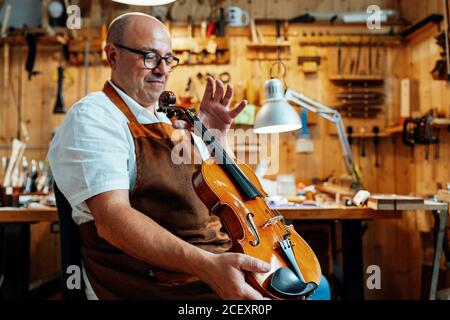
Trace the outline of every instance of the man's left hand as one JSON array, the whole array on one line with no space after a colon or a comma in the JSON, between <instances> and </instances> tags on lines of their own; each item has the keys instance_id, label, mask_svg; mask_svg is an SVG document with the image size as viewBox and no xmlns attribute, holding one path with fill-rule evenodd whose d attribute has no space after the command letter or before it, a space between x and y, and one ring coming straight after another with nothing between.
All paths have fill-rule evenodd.
<instances>
[{"instance_id":1,"label":"man's left hand","mask_svg":"<svg viewBox=\"0 0 450 320\"><path fill-rule=\"evenodd\" d=\"M233 89L231 85L227 85L226 90L222 81L208 77L204 94L200 106L199 118L208 129L214 129L214 132L220 132L223 136L230 127L232 122L237 116L247 105L247 101L243 100L230 111L229 108L233 95Z\"/></svg>"}]
</instances>

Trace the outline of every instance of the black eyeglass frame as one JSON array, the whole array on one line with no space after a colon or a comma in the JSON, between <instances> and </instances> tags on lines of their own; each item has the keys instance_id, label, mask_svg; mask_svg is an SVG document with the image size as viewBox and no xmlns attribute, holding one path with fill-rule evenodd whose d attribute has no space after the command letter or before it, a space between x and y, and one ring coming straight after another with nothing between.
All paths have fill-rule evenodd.
<instances>
[{"instance_id":1,"label":"black eyeglass frame","mask_svg":"<svg viewBox=\"0 0 450 320\"><path fill-rule=\"evenodd\" d=\"M152 50L146 51L128 47L118 43L114 43L114 45L120 48L127 50L131 52L142 56L143 58L144 67L150 70L152 70L158 68L162 61L163 60L165 60L166 64L170 69L171 72L175 67L179 66L180 59L172 55L169 55L164 57L157 53L156 51ZM157 62L155 66L153 68L149 68L146 64L145 59L146 61L146 56L151 53L154 54L158 57L159 57ZM175 61L177 63L173 66L167 64L167 59L168 59L171 58Z\"/></svg>"}]
</instances>

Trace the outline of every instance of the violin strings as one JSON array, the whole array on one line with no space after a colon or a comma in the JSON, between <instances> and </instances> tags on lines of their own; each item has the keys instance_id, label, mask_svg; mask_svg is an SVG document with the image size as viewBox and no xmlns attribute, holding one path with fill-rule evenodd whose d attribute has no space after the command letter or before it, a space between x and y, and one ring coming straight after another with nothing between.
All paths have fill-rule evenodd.
<instances>
[{"instance_id":1,"label":"violin strings","mask_svg":"<svg viewBox=\"0 0 450 320\"><path fill-rule=\"evenodd\" d=\"M286 227L285 224L280 221L277 221L276 224L279 229L281 229L283 236L281 237L283 241L285 236L285 235L289 234L289 232ZM272 209L270 210L278 214L275 215L277 216L282 214L277 210Z\"/></svg>"}]
</instances>

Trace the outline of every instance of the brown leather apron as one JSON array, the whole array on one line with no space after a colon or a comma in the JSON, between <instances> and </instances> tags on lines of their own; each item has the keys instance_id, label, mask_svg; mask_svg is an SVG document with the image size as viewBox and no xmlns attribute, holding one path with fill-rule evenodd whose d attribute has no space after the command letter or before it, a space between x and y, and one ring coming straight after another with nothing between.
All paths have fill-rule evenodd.
<instances>
[{"instance_id":1,"label":"brown leather apron","mask_svg":"<svg viewBox=\"0 0 450 320\"><path fill-rule=\"evenodd\" d=\"M221 253L230 249L231 242L218 218L209 214L208 210L198 197L193 188L191 178L197 167L193 164L174 164L171 158L171 153L174 143L171 138L175 129L167 123L140 124L130 110L111 85L106 81L103 91L125 115L129 121L128 125L134 140L136 157L136 182L130 193L130 202L132 207L146 215L177 236L194 245L214 253ZM198 280L188 281L179 273L160 269L130 256L98 236L94 221L90 221L79 226L82 242L83 261L88 278L96 295L101 299L213 299L218 297L207 285ZM189 139L182 142L190 144L190 150L194 150L194 143Z\"/></svg>"}]
</instances>

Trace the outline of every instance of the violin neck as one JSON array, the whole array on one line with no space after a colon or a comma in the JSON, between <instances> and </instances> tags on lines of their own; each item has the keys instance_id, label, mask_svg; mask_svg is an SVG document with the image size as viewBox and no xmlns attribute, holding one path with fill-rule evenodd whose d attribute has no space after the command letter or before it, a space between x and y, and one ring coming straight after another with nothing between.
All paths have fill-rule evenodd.
<instances>
[{"instance_id":1,"label":"violin neck","mask_svg":"<svg viewBox=\"0 0 450 320\"><path fill-rule=\"evenodd\" d=\"M234 160L230 157L226 151L216 140L212 133L207 129L196 115L189 111L187 114L191 121L192 119L191 124L194 129L194 133L201 137L203 141L207 147L210 153L214 155L216 162L220 164L224 163L229 164L233 163L234 165Z\"/></svg>"},{"instance_id":2,"label":"violin neck","mask_svg":"<svg viewBox=\"0 0 450 320\"><path fill-rule=\"evenodd\" d=\"M194 129L195 134L201 133L202 140L206 145L209 151L216 161L217 164L222 167L240 191L243 196L248 200L253 199L259 196L262 196L256 188L248 179L239 167L217 141L210 131L206 128L197 116L188 110L185 113Z\"/></svg>"}]
</instances>

